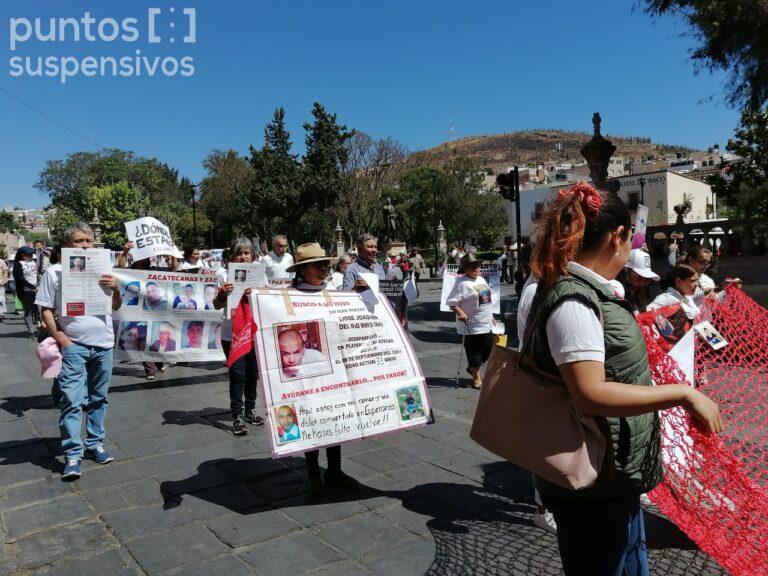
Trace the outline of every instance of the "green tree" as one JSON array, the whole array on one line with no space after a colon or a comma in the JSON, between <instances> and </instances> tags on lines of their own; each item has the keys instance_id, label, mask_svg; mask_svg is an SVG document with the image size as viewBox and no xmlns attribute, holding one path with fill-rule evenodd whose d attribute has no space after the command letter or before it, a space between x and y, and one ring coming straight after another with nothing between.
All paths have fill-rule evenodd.
<instances>
[{"instance_id":1,"label":"green tree","mask_svg":"<svg viewBox=\"0 0 768 576\"><path fill-rule=\"evenodd\" d=\"M765 32L768 22L768 0L643 0L646 12L654 16L671 13L684 19L692 30L691 34L700 44L691 52L698 69L729 71L730 79L727 85L727 102L734 106L756 110L763 106L768 98L768 36Z\"/></svg>"},{"instance_id":2,"label":"green tree","mask_svg":"<svg viewBox=\"0 0 768 576\"><path fill-rule=\"evenodd\" d=\"M727 151L738 157L732 161L723 160L721 164L721 173L709 177L708 182L717 196L718 201L731 208L735 217L751 217L768 216L768 132L768 109L764 108L758 111L745 110L742 114L740 126L734 131L734 138L729 140L726 147Z\"/></svg>"},{"instance_id":3,"label":"green tree","mask_svg":"<svg viewBox=\"0 0 768 576\"><path fill-rule=\"evenodd\" d=\"M245 232L252 232L249 217L253 212L248 200L253 186L254 174L248 159L241 156L232 149L226 151L213 150L202 163L207 173L200 184L200 206L209 221L213 233L211 242L216 246L228 246L233 239Z\"/></svg>"},{"instance_id":4,"label":"green tree","mask_svg":"<svg viewBox=\"0 0 768 576\"><path fill-rule=\"evenodd\" d=\"M346 185L344 169L348 161L348 150L346 143L353 134L345 125L338 125L336 114L328 112L321 104L315 102L312 109L313 123L304 123L306 152L303 157L300 171L301 181L299 203L291 213L298 220L312 212L312 216L303 223L305 229L316 235L304 238L326 242L332 240L332 230L337 219L334 210L338 197Z\"/></svg>"},{"instance_id":5,"label":"green tree","mask_svg":"<svg viewBox=\"0 0 768 576\"><path fill-rule=\"evenodd\" d=\"M139 191L145 197L148 207L154 212L163 212L162 207L169 206L168 213L173 214L189 200L185 197L186 191L179 180L177 171L155 159L140 158L135 156L133 152L116 149L107 149L97 152L78 152L68 155L65 160L48 160L45 167L40 174L36 187L49 195L53 207L67 211L85 222L93 218L90 189L124 182L132 189Z\"/></svg>"},{"instance_id":6,"label":"green tree","mask_svg":"<svg viewBox=\"0 0 768 576\"><path fill-rule=\"evenodd\" d=\"M11 212L4 211L0 211L0 232L10 232L19 228L19 224L16 219Z\"/></svg>"}]
</instances>

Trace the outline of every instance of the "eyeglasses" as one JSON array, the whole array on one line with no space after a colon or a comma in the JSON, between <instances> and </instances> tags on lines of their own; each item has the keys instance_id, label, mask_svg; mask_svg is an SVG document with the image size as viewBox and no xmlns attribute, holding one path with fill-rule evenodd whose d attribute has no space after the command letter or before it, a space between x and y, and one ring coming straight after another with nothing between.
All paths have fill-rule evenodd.
<instances>
[{"instance_id":1,"label":"eyeglasses","mask_svg":"<svg viewBox=\"0 0 768 576\"><path fill-rule=\"evenodd\" d=\"M696 263L697 262L702 265L710 265L711 263L711 261L707 259L696 259Z\"/></svg>"},{"instance_id":2,"label":"eyeglasses","mask_svg":"<svg viewBox=\"0 0 768 576\"><path fill-rule=\"evenodd\" d=\"M288 245L286 244L276 244L275 246L278 248L287 248Z\"/></svg>"}]
</instances>

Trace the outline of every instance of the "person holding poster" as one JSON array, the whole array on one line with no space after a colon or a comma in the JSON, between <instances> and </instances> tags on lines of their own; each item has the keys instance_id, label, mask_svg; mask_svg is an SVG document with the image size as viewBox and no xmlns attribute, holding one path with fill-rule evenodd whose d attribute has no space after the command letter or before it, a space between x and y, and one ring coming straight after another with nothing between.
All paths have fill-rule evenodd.
<instances>
[{"instance_id":1,"label":"person holding poster","mask_svg":"<svg viewBox=\"0 0 768 576\"><path fill-rule=\"evenodd\" d=\"M234 436L242 436L248 433L246 421L259 427L265 423L263 417L256 414L256 407L258 372L255 350L252 350L236 360L229 368L229 382L230 404L233 423L232 428ZM231 349L232 331L232 320L227 318L226 312L228 295L234 291L234 284L228 280L228 269L224 267L217 271L216 277L219 284L219 291L213 302L215 309L223 309L224 313L221 325L221 343L224 353L228 358ZM257 254L253 243L247 238L238 238L230 249L230 261L236 263L251 263L256 261ZM249 287L244 295L251 293Z\"/></svg>"},{"instance_id":2,"label":"person holding poster","mask_svg":"<svg viewBox=\"0 0 768 576\"><path fill-rule=\"evenodd\" d=\"M491 288L480 273L480 262L473 253L469 253L462 257L458 271L463 276L458 279L446 301L447 306L456 314L457 332L463 335L463 342L468 364L467 371L472 375L472 388L481 389L482 383L479 373L480 368L487 360L493 347L493 337L492 330L494 325L492 295Z\"/></svg>"},{"instance_id":3,"label":"person holding poster","mask_svg":"<svg viewBox=\"0 0 768 576\"><path fill-rule=\"evenodd\" d=\"M529 354L541 370L562 378L576 410L585 415L597 417L605 429L607 443L622 449L611 451L593 487L570 491L536 476L536 484L545 506L555 517L559 550L565 574L649 574L640 495L656 486L662 478L661 443L657 410L681 406L711 434L723 430L718 405L695 389L684 384L652 385L644 338L627 303L615 296L609 282L622 270L629 256L631 216L624 202L612 192L601 193L583 181L560 191L547 207L537 227L537 237L531 262L532 274L541 280L528 317ZM543 434L551 423L542 423Z\"/></svg>"},{"instance_id":4,"label":"person holding poster","mask_svg":"<svg viewBox=\"0 0 768 576\"><path fill-rule=\"evenodd\" d=\"M315 292L335 289L332 284L326 282L333 258L326 256L324 251L318 243L307 243L299 246L296 251L296 263L288 268L288 272L295 273L292 290L304 292ZM305 452L308 480L308 493L313 496L323 496L325 492L325 485L346 489L356 489L360 486L357 480L343 472L341 468L341 446L337 445L326 448L328 467L323 481L321 477L319 463L319 450L313 450ZM281 358L284 350L280 348ZM375 251L375 238L373 243Z\"/></svg>"},{"instance_id":5,"label":"person holding poster","mask_svg":"<svg viewBox=\"0 0 768 576\"><path fill-rule=\"evenodd\" d=\"M81 421L84 413L86 420L85 455L99 464L108 464L114 458L102 447L105 437L104 422L107 410L107 395L111 376L114 343L113 322L110 314L97 316L63 316L60 281L62 265L56 264L48 267L42 279L35 304L41 306L43 323L62 350L62 367L59 379L61 395L59 425L65 462L62 480L75 480L81 476L81 460L83 456L83 443L81 437ZM65 247L85 249L93 247L94 237L92 229L85 223L76 223L65 230ZM118 310L122 303L119 281L111 274L103 274L97 282L100 286L111 291L111 310Z\"/></svg>"},{"instance_id":6,"label":"person holding poster","mask_svg":"<svg viewBox=\"0 0 768 576\"><path fill-rule=\"evenodd\" d=\"M364 274L372 274L376 276L381 280L385 280L386 276L384 269L377 261L378 247L378 239L374 236L370 234L363 234L358 237L356 242L357 250L357 257L355 261L348 266L344 275L343 290L355 290L360 292L370 289L364 278Z\"/></svg>"},{"instance_id":7,"label":"person holding poster","mask_svg":"<svg viewBox=\"0 0 768 576\"><path fill-rule=\"evenodd\" d=\"M659 295L646 307L650 311L676 304L680 304L686 315L690 320L694 320L699 312L699 308L694 301L694 296L699 284L699 275L693 268L685 264L678 264L669 272L669 277L671 285L666 292Z\"/></svg>"}]
</instances>

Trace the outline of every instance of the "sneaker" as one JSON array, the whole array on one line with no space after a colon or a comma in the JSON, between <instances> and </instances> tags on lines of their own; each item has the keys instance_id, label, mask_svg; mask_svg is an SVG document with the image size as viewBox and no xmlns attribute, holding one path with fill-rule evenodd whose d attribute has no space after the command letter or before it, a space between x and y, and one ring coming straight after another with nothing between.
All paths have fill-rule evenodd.
<instances>
[{"instance_id":1,"label":"sneaker","mask_svg":"<svg viewBox=\"0 0 768 576\"><path fill-rule=\"evenodd\" d=\"M113 456L108 452L101 446L100 446L92 450L86 450L85 454L87 458L94 460L97 464L106 464L114 460Z\"/></svg>"},{"instance_id":2,"label":"sneaker","mask_svg":"<svg viewBox=\"0 0 768 576\"><path fill-rule=\"evenodd\" d=\"M264 423L264 419L260 416L257 415L255 409L246 411L245 416L245 420L250 423L257 426L262 426Z\"/></svg>"},{"instance_id":3,"label":"sneaker","mask_svg":"<svg viewBox=\"0 0 768 576\"><path fill-rule=\"evenodd\" d=\"M239 436L246 435L248 431L245 422L241 416L237 416L233 421L232 429L235 436Z\"/></svg>"},{"instance_id":4,"label":"sneaker","mask_svg":"<svg viewBox=\"0 0 768 576\"><path fill-rule=\"evenodd\" d=\"M62 480L69 480L67 481L75 480L81 477L81 471L80 460L75 458L67 459L62 476Z\"/></svg>"},{"instance_id":5,"label":"sneaker","mask_svg":"<svg viewBox=\"0 0 768 576\"><path fill-rule=\"evenodd\" d=\"M358 488L360 484L359 481L340 470L336 472L327 471L325 475L325 482L328 486L345 489L354 490Z\"/></svg>"},{"instance_id":6,"label":"sneaker","mask_svg":"<svg viewBox=\"0 0 768 576\"><path fill-rule=\"evenodd\" d=\"M165 372L167 369L167 365L164 363L159 363L158 366L159 371L161 372Z\"/></svg>"},{"instance_id":7,"label":"sneaker","mask_svg":"<svg viewBox=\"0 0 768 576\"><path fill-rule=\"evenodd\" d=\"M546 510L543 514L536 511L533 518L533 524L538 527L553 534L557 534L557 526L554 518L552 513Z\"/></svg>"},{"instance_id":8,"label":"sneaker","mask_svg":"<svg viewBox=\"0 0 768 576\"><path fill-rule=\"evenodd\" d=\"M155 380L155 375L150 373L149 373L147 374L146 375L146 380L150 381Z\"/></svg>"}]
</instances>

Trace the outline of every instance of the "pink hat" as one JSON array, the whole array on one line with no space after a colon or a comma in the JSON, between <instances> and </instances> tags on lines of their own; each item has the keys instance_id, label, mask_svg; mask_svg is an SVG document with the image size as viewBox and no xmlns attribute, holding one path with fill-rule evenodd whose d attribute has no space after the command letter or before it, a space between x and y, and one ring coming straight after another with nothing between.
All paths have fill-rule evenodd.
<instances>
[{"instance_id":1,"label":"pink hat","mask_svg":"<svg viewBox=\"0 0 768 576\"><path fill-rule=\"evenodd\" d=\"M48 337L39 344L36 349L36 354L41 365L41 376L44 378L52 378L60 375L62 364L62 355L57 342L53 337Z\"/></svg>"}]
</instances>

